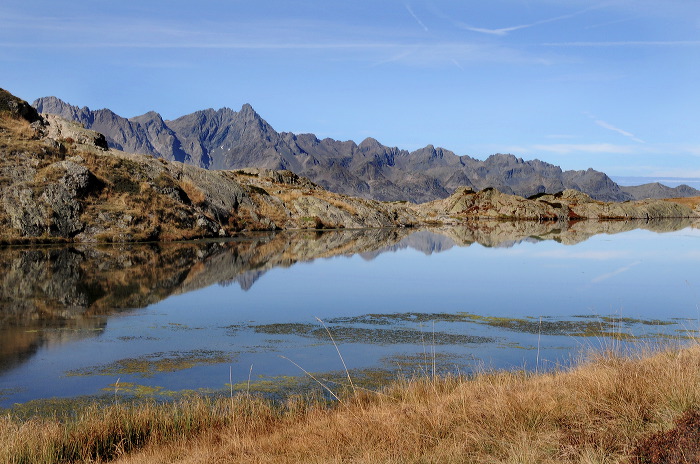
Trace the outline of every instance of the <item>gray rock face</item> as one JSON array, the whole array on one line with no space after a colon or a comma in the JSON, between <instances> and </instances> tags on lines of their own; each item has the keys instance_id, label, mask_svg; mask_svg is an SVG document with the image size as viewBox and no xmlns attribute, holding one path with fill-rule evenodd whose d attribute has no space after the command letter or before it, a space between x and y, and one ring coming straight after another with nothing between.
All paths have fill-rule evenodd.
<instances>
[{"instance_id":1,"label":"gray rock face","mask_svg":"<svg viewBox=\"0 0 700 464\"><path fill-rule=\"evenodd\" d=\"M490 187L505 193L527 197L535 194L554 193L567 189L580 190L601 201L625 201L647 197L639 192L620 187L604 173L590 169L582 171L563 171L557 166L537 160L526 161L512 155L496 154L482 161L466 156L459 156L448 150L430 145L412 152L383 145L371 137L359 143L326 139L320 140L312 134L278 133L247 104L237 112L227 108L198 111L171 121L165 121L154 111L128 120L106 109L93 111L86 107L72 106L53 96L35 100L34 105L41 112L52 113L80 122L86 127L104 133L110 146L124 151L146 154L210 169L237 169L249 167L292 171L333 192L385 201L405 200L420 203L448 197L455 189L465 186L479 190ZM700 194L681 190L673 193Z\"/></svg>"},{"instance_id":2,"label":"gray rock face","mask_svg":"<svg viewBox=\"0 0 700 464\"><path fill-rule=\"evenodd\" d=\"M52 143L60 141L70 140L74 143L78 143L84 148L95 148L103 151L109 149L107 140L103 134L93 130L87 130L80 125L52 114L46 113L42 118L42 126L41 131Z\"/></svg>"},{"instance_id":3,"label":"gray rock face","mask_svg":"<svg viewBox=\"0 0 700 464\"><path fill-rule=\"evenodd\" d=\"M80 219L81 205L75 199L81 197L88 189L92 180L90 172L84 167L70 160L64 160L45 169L40 174L29 168L35 175L40 175L47 179L57 179L53 181L47 181L45 187L39 191L25 184L19 183L15 189L9 189L3 197L2 205L10 220L12 227L31 237L38 237L43 235L68 238L73 237L83 229L84 225Z\"/></svg>"}]
</instances>

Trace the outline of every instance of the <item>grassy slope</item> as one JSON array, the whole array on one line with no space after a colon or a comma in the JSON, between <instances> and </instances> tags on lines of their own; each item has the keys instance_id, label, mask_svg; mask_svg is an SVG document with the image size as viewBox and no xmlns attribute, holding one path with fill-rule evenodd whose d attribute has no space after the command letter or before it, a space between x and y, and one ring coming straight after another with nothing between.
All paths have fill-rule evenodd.
<instances>
[{"instance_id":1,"label":"grassy slope","mask_svg":"<svg viewBox=\"0 0 700 464\"><path fill-rule=\"evenodd\" d=\"M72 451L71 459L115 458L121 464L174 462L193 463L254 462L276 463L325 462L393 463L403 462L603 463L622 462L697 462L693 461L630 461L636 447L653 433L670 429L683 412L700 409L700 345L679 349L670 349L645 356L600 355L568 371L536 375L500 372L481 375L475 378L418 379L390 386L380 393L365 392L349 393L335 406L293 399L282 407L244 396L210 402L198 398L172 406L113 407L104 411L94 408L67 424L52 420L21 421L10 418L0 419L0 462L55 462L57 450ZM680 449L675 442L664 443L662 449ZM646 449L654 451L659 439L650 440ZM694 458L700 459L696 445Z\"/></svg>"},{"instance_id":2,"label":"grassy slope","mask_svg":"<svg viewBox=\"0 0 700 464\"><path fill-rule=\"evenodd\" d=\"M688 207L697 211L700 207L700 196L695 197L691 197L679 198L668 199L665 201L669 201L684 205Z\"/></svg>"}]
</instances>

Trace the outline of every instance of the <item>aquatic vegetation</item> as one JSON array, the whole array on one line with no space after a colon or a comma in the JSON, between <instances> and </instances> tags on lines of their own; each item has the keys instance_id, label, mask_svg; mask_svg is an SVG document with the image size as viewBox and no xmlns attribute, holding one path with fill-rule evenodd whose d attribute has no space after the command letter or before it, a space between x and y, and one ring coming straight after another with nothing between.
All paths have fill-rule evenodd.
<instances>
[{"instance_id":1,"label":"aquatic vegetation","mask_svg":"<svg viewBox=\"0 0 700 464\"><path fill-rule=\"evenodd\" d=\"M167 324L162 326L153 326L149 328L154 329L163 329L173 331L180 331L201 330L205 329L202 327L191 327L185 324L171 322Z\"/></svg>"},{"instance_id":2,"label":"aquatic vegetation","mask_svg":"<svg viewBox=\"0 0 700 464\"><path fill-rule=\"evenodd\" d=\"M352 385L348 381L347 372L339 370L324 372L309 372L310 376L301 372L299 376L259 376L250 382L244 381L233 384L232 388L235 393L258 394L270 399L281 400L296 395L309 395L310 392L330 400L334 399L317 381L310 377L311 375L335 393L340 394L347 391L352 391L353 385L355 389L370 390L379 390L389 384L403 378L412 377L416 374L420 374L419 370L402 372L394 367L389 366L389 368L352 369L348 371L352 379Z\"/></svg>"},{"instance_id":3,"label":"aquatic vegetation","mask_svg":"<svg viewBox=\"0 0 700 464\"><path fill-rule=\"evenodd\" d=\"M447 312L433 313L406 312L404 313L368 314L359 316L343 317L338 317L330 319L326 322L333 324L361 324L384 325L391 325L402 322L424 324L435 322L465 322L464 313L445 313Z\"/></svg>"},{"instance_id":4,"label":"aquatic vegetation","mask_svg":"<svg viewBox=\"0 0 700 464\"><path fill-rule=\"evenodd\" d=\"M180 396L184 393L177 391L167 390L160 386L153 386L137 384L132 382L115 382L104 388L102 390L107 392L111 392L115 394L123 395L125 394L140 397L160 397L167 396L171 397Z\"/></svg>"},{"instance_id":5,"label":"aquatic vegetation","mask_svg":"<svg viewBox=\"0 0 700 464\"><path fill-rule=\"evenodd\" d=\"M19 393L23 390L20 388L0 388L0 401L10 397L15 394Z\"/></svg>"},{"instance_id":6,"label":"aquatic vegetation","mask_svg":"<svg viewBox=\"0 0 700 464\"><path fill-rule=\"evenodd\" d=\"M197 350L186 352L163 352L155 353L136 358L128 358L119 360L109 364L90 367L67 372L65 376L80 376L103 375L107 376L132 375L143 377L150 377L158 373L179 371L206 364L220 364L232 361L232 354L220 351Z\"/></svg>"},{"instance_id":7,"label":"aquatic vegetation","mask_svg":"<svg viewBox=\"0 0 700 464\"><path fill-rule=\"evenodd\" d=\"M474 363L480 363L479 359L472 355L460 355L452 353L436 352L432 352L427 351L410 354L398 354L382 358L380 361L386 367L386 371L393 372L394 377L399 377L403 376L412 377L418 375L438 375L442 376L447 375L454 375L472 371Z\"/></svg>"},{"instance_id":8,"label":"aquatic vegetation","mask_svg":"<svg viewBox=\"0 0 700 464\"><path fill-rule=\"evenodd\" d=\"M116 339L123 341L131 341L144 340L148 340L153 341L158 340L161 338L150 336L120 336Z\"/></svg>"},{"instance_id":9,"label":"aquatic vegetation","mask_svg":"<svg viewBox=\"0 0 700 464\"><path fill-rule=\"evenodd\" d=\"M449 333L440 331L436 332L397 328L391 329L379 329L334 325L329 327L333 337L337 342L354 343L363 343L379 345L404 344L413 344L458 345L480 343L491 343L495 339L488 337ZM251 327L258 333L281 335L294 335L323 340L329 340L328 334L324 328L311 324L298 323L278 324L255 325Z\"/></svg>"},{"instance_id":10,"label":"aquatic vegetation","mask_svg":"<svg viewBox=\"0 0 700 464\"><path fill-rule=\"evenodd\" d=\"M636 325L658 326L675 325L677 321L648 320L625 317L587 315L581 316L573 316L568 320L549 317L508 317L488 316L465 312L445 313L423 313L408 312L404 313L378 314L369 314L358 316L329 319L328 323L341 324L389 325L412 323L417 324L440 323L474 323L521 333L557 336L600 337L612 337L620 339L632 339L642 335L633 334L631 330Z\"/></svg>"}]
</instances>

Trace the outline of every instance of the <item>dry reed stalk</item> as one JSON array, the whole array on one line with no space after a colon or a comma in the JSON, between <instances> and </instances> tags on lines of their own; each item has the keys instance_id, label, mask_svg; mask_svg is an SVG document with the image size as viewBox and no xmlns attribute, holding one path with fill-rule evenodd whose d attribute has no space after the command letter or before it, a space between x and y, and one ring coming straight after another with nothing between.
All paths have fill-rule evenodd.
<instances>
[{"instance_id":1,"label":"dry reed stalk","mask_svg":"<svg viewBox=\"0 0 700 464\"><path fill-rule=\"evenodd\" d=\"M333 337L330 331L323 321L319 317L315 317L318 322L321 323L324 328L328 334L333 344L342 363L347 377L354 394L358 393L357 392L351 378L349 371L340 351L338 346Z\"/></svg>"}]
</instances>

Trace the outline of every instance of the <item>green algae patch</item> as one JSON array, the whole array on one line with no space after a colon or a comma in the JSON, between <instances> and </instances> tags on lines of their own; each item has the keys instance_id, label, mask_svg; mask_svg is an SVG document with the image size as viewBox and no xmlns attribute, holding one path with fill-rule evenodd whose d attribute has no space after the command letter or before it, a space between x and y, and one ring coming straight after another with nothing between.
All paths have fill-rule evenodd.
<instances>
[{"instance_id":1,"label":"green algae patch","mask_svg":"<svg viewBox=\"0 0 700 464\"><path fill-rule=\"evenodd\" d=\"M329 331L335 342L354 343L360 343L376 345L409 344L460 345L467 344L490 343L495 340L487 337L441 332L437 332L399 328L392 329L339 326L341 325L327 326L328 330L324 327L312 324L294 323L278 324L256 325L251 327L258 333L281 335L293 335L321 340L330 342Z\"/></svg>"},{"instance_id":2,"label":"green algae patch","mask_svg":"<svg viewBox=\"0 0 700 464\"><path fill-rule=\"evenodd\" d=\"M467 323L485 325L495 328L521 333L553 336L606 337L629 340L639 338L649 338L649 334L632 335L633 329L641 325L648 326L663 326L676 325L678 321L653 319L639 319L628 317L586 315L576 315L567 320L550 317L510 317L488 316L465 312L448 313L444 312L424 313L406 312L404 313L376 314L334 318L326 321L331 324L353 324L371 326L383 326L417 324L423 329L430 323ZM431 341L432 334L430 330L423 330L425 342Z\"/></svg>"},{"instance_id":3,"label":"green algae patch","mask_svg":"<svg viewBox=\"0 0 700 464\"><path fill-rule=\"evenodd\" d=\"M256 325L250 326L258 333L273 335L308 335L318 328L318 325L306 323L270 323L272 324Z\"/></svg>"},{"instance_id":4,"label":"green algae patch","mask_svg":"<svg viewBox=\"0 0 700 464\"><path fill-rule=\"evenodd\" d=\"M535 350L536 348L537 347L531 345L527 346L525 346L517 342L513 341L509 342L505 342L499 343L499 347L507 349L528 350Z\"/></svg>"},{"instance_id":5,"label":"green algae patch","mask_svg":"<svg viewBox=\"0 0 700 464\"><path fill-rule=\"evenodd\" d=\"M444 312L436 313L428 313L407 312L403 313L375 314L368 314L359 316L343 317L339 317L328 320L327 322L333 324L357 324L380 325L390 325L400 323L412 323L423 324L445 322L464 322L467 320L464 315L466 313L448 313Z\"/></svg>"},{"instance_id":6,"label":"green algae patch","mask_svg":"<svg viewBox=\"0 0 700 464\"><path fill-rule=\"evenodd\" d=\"M334 399L329 395L328 390L339 396L344 392L352 390L347 377L349 373L355 388L367 390L380 390L395 381L406 376L402 371L394 368L368 368L366 369L353 369L347 373L343 371L311 372L294 376L259 376L250 382L244 381L227 385L227 389L231 389L236 393L260 395L273 399L285 399L297 395L306 397L318 394L327 399Z\"/></svg>"},{"instance_id":7,"label":"green algae patch","mask_svg":"<svg viewBox=\"0 0 700 464\"><path fill-rule=\"evenodd\" d=\"M134 397L167 397L172 398L181 396L186 392L180 391L168 390L160 386L143 385L131 382L115 382L106 387L102 388L102 391L111 392L115 395L126 395Z\"/></svg>"},{"instance_id":8,"label":"green algae patch","mask_svg":"<svg viewBox=\"0 0 700 464\"><path fill-rule=\"evenodd\" d=\"M670 321L666 321L655 319L648 320L644 319L639 319L627 317L601 316L600 320L605 322L620 325L634 325L638 324L647 325L659 326L666 325L673 325L677 322Z\"/></svg>"},{"instance_id":9,"label":"green algae patch","mask_svg":"<svg viewBox=\"0 0 700 464\"><path fill-rule=\"evenodd\" d=\"M464 370L469 370L479 359L472 355L461 355L450 353L445 353L427 351L411 354L398 354L385 357L380 360L382 365L386 366L386 370L397 373L405 377L444 375L458 373Z\"/></svg>"},{"instance_id":10,"label":"green algae patch","mask_svg":"<svg viewBox=\"0 0 700 464\"><path fill-rule=\"evenodd\" d=\"M104 375L108 376L133 375L144 377L150 377L158 373L174 372L189 369L198 365L204 365L228 363L232 361L232 356L222 351L197 350L186 352L163 352L155 353L136 358L128 358L119 360L109 364L68 371L65 376L83 376Z\"/></svg>"},{"instance_id":11,"label":"green algae patch","mask_svg":"<svg viewBox=\"0 0 700 464\"><path fill-rule=\"evenodd\" d=\"M22 388L17 387L13 388L0 388L0 401L3 401L10 398L12 396L16 394L21 393L24 389Z\"/></svg>"},{"instance_id":12,"label":"green algae patch","mask_svg":"<svg viewBox=\"0 0 700 464\"><path fill-rule=\"evenodd\" d=\"M638 324L659 326L675 324L672 322L654 321L629 318L574 316L575 320L558 320L550 317L544 318L517 318L486 316L467 313L461 313L466 318L475 323L481 324L516 332L542 335L557 336L592 337L605 337L629 340L648 337L644 335L635 335L623 330L629 330Z\"/></svg>"}]
</instances>

